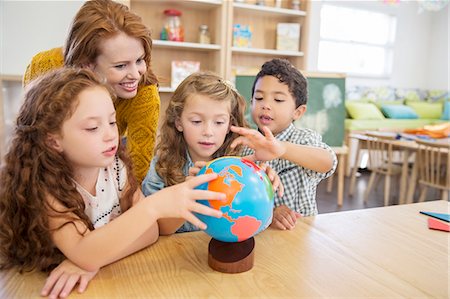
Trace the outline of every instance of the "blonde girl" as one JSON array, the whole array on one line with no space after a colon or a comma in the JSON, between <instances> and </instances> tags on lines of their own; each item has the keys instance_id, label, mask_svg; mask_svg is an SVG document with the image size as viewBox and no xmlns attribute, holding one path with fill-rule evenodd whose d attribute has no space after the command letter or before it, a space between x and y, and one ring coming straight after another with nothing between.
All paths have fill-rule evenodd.
<instances>
[{"instance_id":1,"label":"blonde girl","mask_svg":"<svg viewBox=\"0 0 450 299\"><path fill-rule=\"evenodd\" d=\"M114 97L108 86L103 83L88 69L63 68L47 74L31 84L25 94L25 99L18 116L13 139L0 172L0 269L16 267L21 271L41 270L47 271L62 263L51 274L41 294L53 297L68 295L76 283L80 283L79 291L83 291L87 283L101 267L114 262L155 242L159 236L157 220L163 217L175 217L184 218L201 227L206 228L190 211L220 217L221 213L198 203L196 199L224 199L224 194L194 190L197 185L218 177L214 176L204 176L167 188L145 200L134 178L126 153L120 145L113 102Z\"/></svg>"},{"instance_id":2,"label":"blonde girl","mask_svg":"<svg viewBox=\"0 0 450 299\"><path fill-rule=\"evenodd\" d=\"M161 189L186 181L186 177L193 174L190 168L197 168L207 161L226 155L239 155L241 151L240 147L231 148L231 144L239 135L230 131L231 126L247 126L244 115L245 109L245 99L227 82L217 75L211 72L198 72L187 77L176 89L168 105L164 122L161 128L159 140L156 150L156 156L152 161L149 171L142 185L144 195L156 194ZM199 230L194 224L187 222L183 219L163 219L159 221L160 234L170 234L176 232L185 232ZM268 168L269 177L278 185L277 176Z\"/></svg>"}]
</instances>

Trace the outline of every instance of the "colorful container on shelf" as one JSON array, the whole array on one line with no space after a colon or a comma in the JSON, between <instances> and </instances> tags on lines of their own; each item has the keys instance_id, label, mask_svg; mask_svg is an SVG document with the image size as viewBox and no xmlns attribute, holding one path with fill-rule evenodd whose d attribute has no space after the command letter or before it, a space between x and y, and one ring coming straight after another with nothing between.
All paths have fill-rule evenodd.
<instances>
[{"instance_id":1,"label":"colorful container on shelf","mask_svg":"<svg viewBox=\"0 0 450 299\"><path fill-rule=\"evenodd\" d=\"M182 15L181 11L174 9L167 9L163 11L166 18L164 26L161 32L160 37L161 40L176 41L180 41L180 42L184 41L184 29L181 23L181 15Z\"/></svg>"}]
</instances>

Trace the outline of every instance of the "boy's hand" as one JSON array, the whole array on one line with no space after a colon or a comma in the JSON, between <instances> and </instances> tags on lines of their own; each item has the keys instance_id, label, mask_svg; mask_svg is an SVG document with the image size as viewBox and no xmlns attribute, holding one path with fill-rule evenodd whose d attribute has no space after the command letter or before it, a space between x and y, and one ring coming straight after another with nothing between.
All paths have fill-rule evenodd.
<instances>
[{"instance_id":1,"label":"boy's hand","mask_svg":"<svg viewBox=\"0 0 450 299\"><path fill-rule=\"evenodd\" d=\"M274 192L279 191L277 192L280 198L283 196L284 191L284 187L276 171L274 170L269 166L263 163L262 163L258 166L264 171L265 171L268 177L272 184Z\"/></svg>"},{"instance_id":2,"label":"boy's hand","mask_svg":"<svg viewBox=\"0 0 450 299\"><path fill-rule=\"evenodd\" d=\"M78 282L78 287L77 289L78 293L83 293L85 290L89 282L97 274L98 270L89 272L79 267L70 261L71 260L66 259L52 271L46 281L44 286L41 291L41 296L47 296L50 298L66 298L71 292L74 288Z\"/></svg>"},{"instance_id":3,"label":"boy's hand","mask_svg":"<svg viewBox=\"0 0 450 299\"><path fill-rule=\"evenodd\" d=\"M248 156L250 160L255 161L267 161L275 159L280 157L284 154L286 150L282 142L278 141L273 135L271 131L266 127L262 127L263 135L258 131L253 129L250 129L241 127L231 126L231 132L237 133L241 135L232 142L231 148L235 148L239 144L246 146L254 150L254 154L249 156Z\"/></svg>"},{"instance_id":4,"label":"boy's hand","mask_svg":"<svg viewBox=\"0 0 450 299\"><path fill-rule=\"evenodd\" d=\"M284 230L288 229L289 230L294 229L297 221L297 219L301 217L301 214L297 213L298 212L293 211L286 206L282 205L275 208L273 214L273 218L272 222L270 226L279 229Z\"/></svg>"},{"instance_id":5,"label":"boy's hand","mask_svg":"<svg viewBox=\"0 0 450 299\"><path fill-rule=\"evenodd\" d=\"M187 180L191 178L196 176L199 172L207 163L206 161L198 161L194 163L194 166L189 168L189 176L186 178Z\"/></svg>"}]
</instances>

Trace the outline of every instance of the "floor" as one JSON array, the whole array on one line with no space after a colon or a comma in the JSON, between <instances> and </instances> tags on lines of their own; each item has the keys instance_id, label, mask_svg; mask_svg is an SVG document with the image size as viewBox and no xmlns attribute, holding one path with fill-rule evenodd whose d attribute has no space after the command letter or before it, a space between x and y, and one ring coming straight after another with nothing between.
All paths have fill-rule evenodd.
<instances>
[{"instance_id":1,"label":"floor","mask_svg":"<svg viewBox=\"0 0 450 299\"><path fill-rule=\"evenodd\" d=\"M367 186L370 175L370 172L364 169L360 169L359 176L356 181L355 193L351 198L348 194L348 187L350 183L350 178L345 178L344 187L344 198L342 207L337 207L337 179L334 180L334 185L331 193L326 192L327 181L323 181L318 185L316 197L318 208L320 214L341 211L378 207L384 206L383 195L383 179L379 180L376 186L369 197L367 204L364 203L363 196L365 190ZM395 188L395 178L391 185L391 189L390 205L398 204L398 188ZM439 198L440 194L436 190L429 188L427 194L427 200L434 200ZM418 192L416 189L415 199L417 202Z\"/></svg>"}]
</instances>

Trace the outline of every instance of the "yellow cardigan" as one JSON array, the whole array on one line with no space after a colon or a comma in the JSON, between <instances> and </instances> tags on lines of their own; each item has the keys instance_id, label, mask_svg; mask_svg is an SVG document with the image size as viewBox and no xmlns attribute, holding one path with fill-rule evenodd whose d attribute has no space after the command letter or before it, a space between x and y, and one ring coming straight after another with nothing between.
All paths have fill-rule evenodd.
<instances>
[{"instance_id":1,"label":"yellow cardigan","mask_svg":"<svg viewBox=\"0 0 450 299\"><path fill-rule=\"evenodd\" d=\"M127 138L126 141L127 149L133 163L134 172L140 184L146 175L153 155L159 117L160 101L158 90L156 85L146 85L139 87L137 95L133 98L129 99L122 99L118 98L114 104L116 109L118 129L121 136L126 134ZM28 66L24 75L24 85L27 85L30 81L43 74L53 69L62 67L64 63L63 56L61 48L55 48L50 50L39 53L33 57L32 61Z\"/></svg>"}]
</instances>

